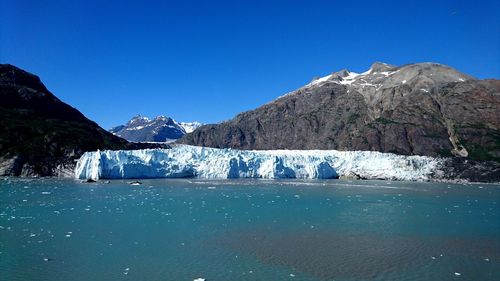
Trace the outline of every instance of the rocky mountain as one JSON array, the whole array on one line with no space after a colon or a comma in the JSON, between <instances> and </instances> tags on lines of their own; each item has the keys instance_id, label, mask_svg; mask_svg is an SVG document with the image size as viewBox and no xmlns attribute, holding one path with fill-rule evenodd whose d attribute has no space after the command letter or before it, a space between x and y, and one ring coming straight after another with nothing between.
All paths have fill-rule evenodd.
<instances>
[{"instance_id":1,"label":"rocky mountain","mask_svg":"<svg viewBox=\"0 0 500 281\"><path fill-rule=\"evenodd\" d=\"M76 109L61 101L46 88L38 77L11 65L0 63L0 175L42 176L71 175L75 165L75 161L86 151L93 151L99 149L134 149L145 148L145 145L130 143L123 139L113 135L101 128L94 122L88 119Z\"/></svg>"},{"instance_id":2,"label":"rocky mountain","mask_svg":"<svg viewBox=\"0 0 500 281\"><path fill-rule=\"evenodd\" d=\"M256 109L239 114L232 120L218 124L203 126L181 139L180 143L220 148L257 149L315 149L360 150L387 152L405 155L459 156L474 160L489 160L500 161L500 80L479 80L447 66L435 63L421 63L398 66L375 62L366 72L360 74L343 70L315 80L301 88Z\"/></svg>"},{"instance_id":3,"label":"rocky mountain","mask_svg":"<svg viewBox=\"0 0 500 281\"><path fill-rule=\"evenodd\" d=\"M134 117L124 125L121 125L110 129L109 131L114 134L127 140L137 142L169 142L174 141L191 132L202 125L197 122L178 122L169 117L163 116L159 116L153 119L151 119L139 115Z\"/></svg>"}]
</instances>

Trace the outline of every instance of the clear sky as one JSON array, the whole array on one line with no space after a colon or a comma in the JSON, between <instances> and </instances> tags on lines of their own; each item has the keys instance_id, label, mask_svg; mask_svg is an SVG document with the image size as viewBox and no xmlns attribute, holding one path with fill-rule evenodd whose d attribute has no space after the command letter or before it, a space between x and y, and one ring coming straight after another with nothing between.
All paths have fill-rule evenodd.
<instances>
[{"instance_id":1,"label":"clear sky","mask_svg":"<svg viewBox=\"0 0 500 281\"><path fill-rule=\"evenodd\" d=\"M40 76L45 85L58 97L76 108L105 128L123 123L136 114L150 116L167 115L181 121L216 122L232 118L239 112L255 108L309 82L315 76L323 76L343 68L358 72L366 71L373 61L380 61L397 65L415 62L433 61L449 65L478 78L500 78L500 1L369 1L215 1L123 1L90 0L46 1L0 0L0 63L10 63Z\"/></svg>"}]
</instances>

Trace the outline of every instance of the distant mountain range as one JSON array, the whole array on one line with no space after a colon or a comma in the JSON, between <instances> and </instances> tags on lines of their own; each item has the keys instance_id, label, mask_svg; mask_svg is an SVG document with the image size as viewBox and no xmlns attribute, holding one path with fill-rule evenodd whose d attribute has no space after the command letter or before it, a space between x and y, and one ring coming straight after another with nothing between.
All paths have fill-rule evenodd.
<instances>
[{"instance_id":1,"label":"distant mountain range","mask_svg":"<svg viewBox=\"0 0 500 281\"><path fill-rule=\"evenodd\" d=\"M159 145L130 143L125 140L114 135L101 128L94 122L88 119L76 109L61 101L46 88L38 77L9 64L0 64L0 175L29 176L72 176L76 161L86 151L93 151L99 149L109 149L122 150L160 147Z\"/></svg>"},{"instance_id":2,"label":"distant mountain range","mask_svg":"<svg viewBox=\"0 0 500 281\"><path fill-rule=\"evenodd\" d=\"M396 66L383 63L375 63L365 72L360 74L343 70L315 80L301 88L278 98L256 109L238 114L234 119L219 124L203 126L182 138L179 142L193 145L220 148L251 149L322 149L379 151L406 155L457 156L475 160L489 160L500 161L500 81L495 79L479 80L442 64L432 63L421 63Z\"/></svg>"},{"instance_id":3,"label":"distant mountain range","mask_svg":"<svg viewBox=\"0 0 500 281\"><path fill-rule=\"evenodd\" d=\"M203 124L196 122L178 122L171 118L166 116L159 116L153 119L152 119L139 115L134 117L124 125L114 127L109 130L112 133L127 140L135 142L171 142L183 137L186 133L190 133Z\"/></svg>"}]
</instances>

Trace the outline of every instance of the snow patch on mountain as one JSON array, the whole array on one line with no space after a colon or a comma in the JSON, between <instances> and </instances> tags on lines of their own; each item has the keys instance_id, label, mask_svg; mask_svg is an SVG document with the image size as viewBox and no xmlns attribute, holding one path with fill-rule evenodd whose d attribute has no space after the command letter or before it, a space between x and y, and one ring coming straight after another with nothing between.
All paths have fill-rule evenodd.
<instances>
[{"instance_id":1,"label":"snow patch on mountain","mask_svg":"<svg viewBox=\"0 0 500 281\"><path fill-rule=\"evenodd\" d=\"M328 179L340 176L353 175L370 179L419 180L428 180L440 163L441 159L422 156L407 156L368 151L303 150L279 150L253 151L209 148L185 145L177 145L170 149L155 149L120 151L104 151L86 152L78 161L75 171L75 177L79 179L94 179L105 178L110 179L133 178L183 178L188 177L221 179L226 178L271 178Z\"/></svg>"},{"instance_id":2,"label":"snow patch on mountain","mask_svg":"<svg viewBox=\"0 0 500 281\"><path fill-rule=\"evenodd\" d=\"M202 126L202 123L196 122L179 122L178 124L184 129L185 133L190 133L192 132L199 127Z\"/></svg>"},{"instance_id":3,"label":"snow patch on mountain","mask_svg":"<svg viewBox=\"0 0 500 281\"><path fill-rule=\"evenodd\" d=\"M339 83L341 84L345 84L349 85L353 83L358 76L360 76L360 74L353 72L349 72L348 76L344 77Z\"/></svg>"},{"instance_id":4,"label":"snow patch on mountain","mask_svg":"<svg viewBox=\"0 0 500 281\"><path fill-rule=\"evenodd\" d=\"M444 81L454 81L463 82L474 78L460 73L446 66L434 63L424 63L409 65L398 67L384 63L376 62L366 71L359 74L345 69L320 78L315 79L303 87L315 87L327 83L333 83L355 87L372 86L380 88L382 86L393 86L397 84L405 84L418 77L423 76L427 76L429 80L437 82ZM443 71L436 71L436 69L442 69Z\"/></svg>"}]
</instances>

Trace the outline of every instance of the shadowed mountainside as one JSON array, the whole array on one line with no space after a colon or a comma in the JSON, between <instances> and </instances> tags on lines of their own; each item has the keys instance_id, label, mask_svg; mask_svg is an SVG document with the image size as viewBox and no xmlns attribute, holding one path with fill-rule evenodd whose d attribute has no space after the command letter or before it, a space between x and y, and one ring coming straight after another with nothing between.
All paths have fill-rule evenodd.
<instances>
[{"instance_id":1,"label":"shadowed mountainside","mask_svg":"<svg viewBox=\"0 0 500 281\"><path fill-rule=\"evenodd\" d=\"M147 145L131 143L112 134L101 128L94 122L88 119L76 109L59 100L45 87L38 77L11 65L1 63L0 68L0 128L0 175L43 176L72 175L75 162L85 151L93 151L99 149L135 149L148 147Z\"/></svg>"}]
</instances>

